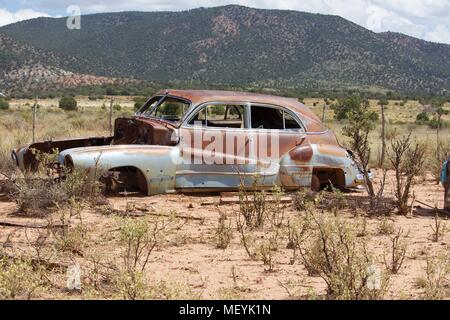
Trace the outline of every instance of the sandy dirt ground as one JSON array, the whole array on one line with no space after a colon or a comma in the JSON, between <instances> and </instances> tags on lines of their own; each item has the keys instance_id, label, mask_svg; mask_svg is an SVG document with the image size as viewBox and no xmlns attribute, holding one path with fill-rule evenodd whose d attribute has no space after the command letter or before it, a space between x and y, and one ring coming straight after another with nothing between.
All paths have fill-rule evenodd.
<instances>
[{"instance_id":1,"label":"sandy dirt ground","mask_svg":"<svg viewBox=\"0 0 450 320\"><path fill-rule=\"evenodd\" d=\"M240 241L239 235L233 222L234 236L229 247L225 250L216 248L216 231L220 210L232 217L238 209L238 205L218 205L219 195L186 195L174 194L148 197L113 197L107 199L114 209L124 210L128 206L144 207L148 209L147 215L175 213L180 216L188 216L202 219L180 219L184 222L181 228L170 235L164 245L156 250L152 255L146 270L147 281L154 282L164 280L182 287L191 292L191 297L206 299L278 299L301 298L324 295L326 286L321 278L308 276L304 266L298 261L291 265L292 250L286 248L287 240L283 242L276 254L274 271L268 272L266 267L262 262L249 259ZM386 299L416 299L421 297L423 290L416 285L417 277L425 277L426 258L449 250L450 244L449 231L437 243L431 240L435 211L417 204L412 216L408 217L393 215L388 218L394 223L396 229L402 228L407 246L406 259L399 273L391 276ZM91 273L86 258L94 253L100 254L103 260L118 264L121 262L121 249L117 244L117 227L115 217L100 213L90 207L82 211L83 224L87 227L87 240L81 253L69 257L56 255L51 259L80 264L83 273ZM30 250L30 242L36 241L42 231L22 227L0 226L0 243L7 252L17 253ZM425 179L421 178L414 190L416 199L434 206L443 207L443 188L435 183L429 174ZM383 267L383 257L390 243L391 236L378 234L377 229L381 218L368 218L367 223L370 250L376 255L379 266ZM68 298L81 299L87 297L86 292L68 293L65 287L66 273L62 272L53 278L54 286L42 298ZM26 222L46 222L41 218L26 218L18 216L16 205L4 198L0 203L0 220ZM294 217L299 214L291 204L286 204L286 218ZM340 214L350 221L355 213L344 209ZM391 197L392 174L389 174L386 195ZM358 191L354 195L364 195L364 191Z\"/></svg>"}]
</instances>

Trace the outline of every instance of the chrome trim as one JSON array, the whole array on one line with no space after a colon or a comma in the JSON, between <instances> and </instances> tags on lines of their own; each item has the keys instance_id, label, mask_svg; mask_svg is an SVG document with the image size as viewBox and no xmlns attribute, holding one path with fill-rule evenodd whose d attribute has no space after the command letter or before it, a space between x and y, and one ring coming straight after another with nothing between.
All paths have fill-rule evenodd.
<instances>
[{"instance_id":1,"label":"chrome trim","mask_svg":"<svg viewBox=\"0 0 450 320\"><path fill-rule=\"evenodd\" d=\"M184 175L215 175L234 176L238 175L247 176L254 176L256 172L242 172L238 173L234 172L225 172L227 171L221 172L204 172L192 171L188 171L184 170L186 171L177 171L176 174L177 176ZM279 174L278 171L275 173L271 173L263 175L265 176L274 176Z\"/></svg>"}]
</instances>

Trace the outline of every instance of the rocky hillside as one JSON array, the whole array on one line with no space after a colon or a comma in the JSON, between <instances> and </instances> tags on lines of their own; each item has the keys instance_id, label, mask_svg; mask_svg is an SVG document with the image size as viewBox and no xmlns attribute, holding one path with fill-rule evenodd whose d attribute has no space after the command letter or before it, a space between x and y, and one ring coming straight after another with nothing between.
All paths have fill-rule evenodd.
<instances>
[{"instance_id":1,"label":"rocky hillside","mask_svg":"<svg viewBox=\"0 0 450 320\"><path fill-rule=\"evenodd\" d=\"M77 58L65 56L31 46L15 40L10 37L0 33L0 89L11 91L44 90L58 88L66 88L107 84L119 83L127 80L125 80L78 73L69 70L71 65L82 62Z\"/></svg>"},{"instance_id":2,"label":"rocky hillside","mask_svg":"<svg viewBox=\"0 0 450 320\"><path fill-rule=\"evenodd\" d=\"M181 12L131 12L88 15L82 17L81 30L67 30L65 19L42 18L21 22L1 28L1 32L35 47L71 58L63 63L64 71L108 77L130 77L154 81L211 85L251 85L258 86L330 89L351 88L383 88L407 92L450 93L450 45L436 44L394 33L374 33L340 17L291 11L253 9L239 6L226 6L207 9L203 8Z\"/></svg>"}]
</instances>

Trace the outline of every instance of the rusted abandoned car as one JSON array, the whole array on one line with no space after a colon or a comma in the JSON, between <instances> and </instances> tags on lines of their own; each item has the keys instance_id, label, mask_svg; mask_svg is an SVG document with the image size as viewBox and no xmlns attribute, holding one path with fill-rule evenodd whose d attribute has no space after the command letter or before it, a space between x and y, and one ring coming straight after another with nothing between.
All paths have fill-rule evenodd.
<instances>
[{"instance_id":1,"label":"rusted abandoned car","mask_svg":"<svg viewBox=\"0 0 450 320\"><path fill-rule=\"evenodd\" d=\"M70 168L101 172L103 181L111 191L138 191L150 195L174 192L186 192L236 190L241 185L252 188L256 179L258 188L271 187L278 185L287 190L294 190L300 187L319 189L321 185L330 183L337 188L353 187L364 183L364 177L354 160L351 152L341 147L333 133L327 130L315 114L295 99L248 93L219 91L181 90L166 90L153 95L133 117L116 119L113 137L103 137L41 142L16 149L12 153L13 161L23 170L34 170L38 165L33 149L43 152L51 152L54 148L59 150L59 163Z\"/></svg>"}]
</instances>

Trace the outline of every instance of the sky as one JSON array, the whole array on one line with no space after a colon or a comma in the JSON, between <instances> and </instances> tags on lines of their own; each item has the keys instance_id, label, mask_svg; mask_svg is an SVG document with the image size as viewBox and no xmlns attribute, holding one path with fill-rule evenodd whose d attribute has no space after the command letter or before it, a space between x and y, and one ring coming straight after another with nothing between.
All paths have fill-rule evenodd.
<instances>
[{"instance_id":1,"label":"sky","mask_svg":"<svg viewBox=\"0 0 450 320\"><path fill-rule=\"evenodd\" d=\"M66 16L71 13L67 8L74 5L79 6L82 14L105 12L130 11L159 11L163 10L172 11L177 11L201 7L210 7L231 4L237 4L255 8L296 10L317 13L338 15L369 29L376 32L390 31L403 33L412 36L430 41L450 44L450 0L0 0L0 26L28 19L45 16L55 17Z\"/></svg>"}]
</instances>

